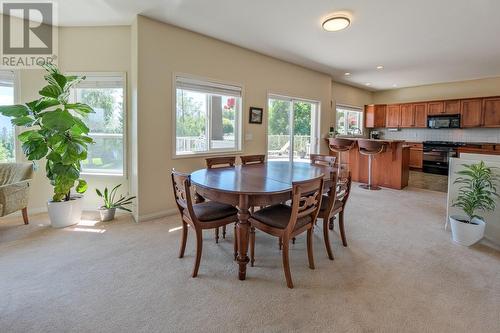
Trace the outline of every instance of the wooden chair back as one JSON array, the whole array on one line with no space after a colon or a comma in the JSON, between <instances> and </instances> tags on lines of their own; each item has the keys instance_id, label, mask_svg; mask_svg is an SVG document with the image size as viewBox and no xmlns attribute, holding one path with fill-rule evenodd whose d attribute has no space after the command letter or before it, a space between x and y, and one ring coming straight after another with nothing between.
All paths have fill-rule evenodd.
<instances>
[{"instance_id":1,"label":"wooden chair back","mask_svg":"<svg viewBox=\"0 0 500 333\"><path fill-rule=\"evenodd\" d=\"M368 155L374 155L382 153L385 149L386 145L385 142L380 141L368 140L364 139L364 140L359 139L361 140L358 140L358 145L359 151L361 154Z\"/></svg>"},{"instance_id":2,"label":"wooden chair back","mask_svg":"<svg viewBox=\"0 0 500 333\"><path fill-rule=\"evenodd\" d=\"M338 152L347 151L353 148L356 142L356 141L348 139L342 138L333 138L329 140L329 148L333 151Z\"/></svg>"},{"instance_id":3,"label":"wooden chair back","mask_svg":"<svg viewBox=\"0 0 500 333\"><path fill-rule=\"evenodd\" d=\"M225 157L220 157L206 158L206 164L209 169L216 167L231 167L235 165L236 157L234 156L223 156Z\"/></svg>"},{"instance_id":4,"label":"wooden chair back","mask_svg":"<svg viewBox=\"0 0 500 333\"><path fill-rule=\"evenodd\" d=\"M265 155L248 155L244 156L240 156L241 161L242 165L253 164L263 164L265 161Z\"/></svg>"},{"instance_id":5,"label":"wooden chair back","mask_svg":"<svg viewBox=\"0 0 500 333\"><path fill-rule=\"evenodd\" d=\"M182 217L185 213L190 217L193 222L197 222L192 219L196 219L196 215L194 214L193 207L191 191L191 184L190 175L188 174L177 172L173 169L171 174L174 197L176 201L177 206Z\"/></svg>"},{"instance_id":6,"label":"wooden chair back","mask_svg":"<svg viewBox=\"0 0 500 333\"><path fill-rule=\"evenodd\" d=\"M298 219L305 217L309 215L311 218L311 223L314 223L320 208L324 181L323 179L324 175L309 180L294 182L292 183L293 187L292 192L292 210L290 219L286 229L286 232L290 234L294 231Z\"/></svg>"},{"instance_id":7,"label":"wooden chair back","mask_svg":"<svg viewBox=\"0 0 500 333\"><path fill-rule=\"evenodd\" d=\"M348 172L347 177L344 179L340 179L337 183L336 196L336 200L342 202L342 208L344 208L350 195L352 181L350 172Z\"/></svg>"},{"instance_id":8,"label":"wooden chair back","mask_svg":"<svg viewBox=\"0 0 500 333\"><path fill-rule=\"evenodd\" d=\"M327 194L328 192L328 200L326 208L324 212L322 212L322 217L325 218L325 216L330 217L332 215L336 199L337 199L337 192L338 186L337 181L338 177L337 170L336 168L332 168L328 171L330 171L330 185ZM325 198L322 199L325 200Z\"/></svg>"},{"instance_id":9,"label":"wooden chair back","mask_svg":"<svg viewBox=\"0 0 500 333\"><path fill-rule=\"evenodd\" d=\"M335 165L336 158L335 156L316 154L310 154L310 160L312 165L316 164L320 165L333 166Z\"/></svg>"}]
</instances>

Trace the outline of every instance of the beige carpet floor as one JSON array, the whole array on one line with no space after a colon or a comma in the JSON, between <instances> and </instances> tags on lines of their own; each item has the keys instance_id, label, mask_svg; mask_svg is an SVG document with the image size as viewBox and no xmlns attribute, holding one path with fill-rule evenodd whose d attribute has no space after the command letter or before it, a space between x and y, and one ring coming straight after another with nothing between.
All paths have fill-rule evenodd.
<instances>
[{"instance_id":1,"label":"beige carpet floor","mask_svg":"<svg viewBox=\"0 0 500 333\"><path fill-rule=\"evenodd\" d=\"M50 229L46 215L33 216L30 226L22 226L18 218L2 219L0 226L0 332L7 332L359 332L500 332L500 253L481 245L468 248L451 243L449 232L443 230L446 194L416 189L400 191L387 190L368 192L355 187L346 216L349 247L343 248L336 233L332 233L335 261L327 260L320 229L315 231L314 243L316 270L308 269L304 237L299 238L291 253L291 264L295 290L286 288L276 239L257 233L256 267L249 268L247 281L237 281L237 266L232 260L232 232L217 246L211 233L206 233L199 278L190 278L194 256L193 238L191 233L185 259L177 259L180 235L177 229L179 218L173 217L137 224L125 216L111 223L93 225L91 219L82 225L62 230Z\"/></svg>"}]
</instances>

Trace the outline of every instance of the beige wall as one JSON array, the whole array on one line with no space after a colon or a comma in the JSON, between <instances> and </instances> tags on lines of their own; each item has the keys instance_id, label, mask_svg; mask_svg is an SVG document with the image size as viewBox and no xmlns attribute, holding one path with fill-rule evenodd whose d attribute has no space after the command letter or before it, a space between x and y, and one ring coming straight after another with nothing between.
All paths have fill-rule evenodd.
<instances>
[{"instance_id":1,"label":"beige wall","mask_svg":"<svg viewBox=\"0 0 500 333\"><path fill-rule=\"evenodd\" d=\"M243 153L266 153L266 124L267 110L265 110L265 120L263 125L248 124L248 107L253 106L266 108L268 92L317 100L321 102L321 136L326 135L331 121L331 78L327 75L310 70L195 33L139 16L137 20L137 47L138 53L137 78L138 172L138 195L140 196L139 219L146 219L172 212L175 206L171 192L170 173L171 168L187 172L203 167L205 159L198 157L194 158L172 159L172 82L174 73L185 73L240 84L244 86L243 111L244 134L253 134L253 141L243 141ZM327 145L320 145L325 153Z\"/></svg>"},{"instance_id":2,"label":"beige wall","mask_svg":"<svg viewBox=\"0 0 500 333\"><path fill-rule=\"evenodd\" d=\"M339 104L360 107L364 107L364 105L371 104L373 100L372 92L340 83L336 82L332 82L332 96L334 103L334 105Z\"/></svg>"},{"instance_id":3,"label":"beige wall","mask_svg":"<svg viewBox=\"0 0 500 333\"><path fill-rule=\"evenodd\" d=\"M75 28L59 28L59 47L58 64L63 72L97 72L101 71L118 72L130 72L130 27L77 27ZM41 161L30 190L29 209L33 212L46 211L46 202L51 197L52 189L44 173L45 162ZM42 70L30 70L19 70L19 87L18 102L26 102L38 98L38 92L45 84ZM128 192L128 182L127 177L107 176L82 176L89 182L89 189L85 195L84 209L96 209L100 203L95 193L95 187L111 186L114 184L123 183L123 191ZM18 148L17 155L19 160L25 160L22 153Z\"/></svg>"},{"instance_id":4,"label":"beige wall","mask_svg":"<svg viewBox=\"0 0 500 333\"><path fill-rule=\"evenodd\" d=\"M406 88L397 89L375 92L373 94L373 103L378 104L407 102L433 100L475 97L492 96L496 96L500 95L500 77L492 78L455 82L437 84Z\"/></svg>"}]
</instances>

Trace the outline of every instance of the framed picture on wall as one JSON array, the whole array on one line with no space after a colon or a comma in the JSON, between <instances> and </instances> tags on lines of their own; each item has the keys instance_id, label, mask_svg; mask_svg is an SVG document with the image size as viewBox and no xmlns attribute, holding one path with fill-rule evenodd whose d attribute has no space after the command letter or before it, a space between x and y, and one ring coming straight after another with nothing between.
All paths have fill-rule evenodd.
<instances>
[{"instance_id":1,"label":"framed picture on wall","mask_svg":"<svg viewBox=\"0 0 500 333\"><path fill-rule=\"evenodd\" d=\"M251 107L250 106L249 119L249 123L254 124L262 124L263 120L263 108Z\"/></svg>"}]
</instances>

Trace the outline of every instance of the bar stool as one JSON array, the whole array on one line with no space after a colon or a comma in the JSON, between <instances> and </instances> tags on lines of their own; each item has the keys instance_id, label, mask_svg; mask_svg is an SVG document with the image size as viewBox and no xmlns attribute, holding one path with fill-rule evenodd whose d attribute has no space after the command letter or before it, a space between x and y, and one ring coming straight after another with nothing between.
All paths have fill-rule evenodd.
<instances>
[{"instance_id":1,"label":"bar stool","mask_svg":"<svg viewBox=\"0 0 500 333\"><path fill-rule=\"evenodd\" d=\"M358 148L360 154L368 156L368 184L359 185L361 188L369 190L380 190L381 188L376 185L372 185L372 158L376 155L382 153L386 148L386 143L382 141L364 140L358 140Z\"/></svg>"},{"instance_id":2,"label":"bar stool","mask_svg":"<svg viewBox=\"0 0 500 333\"><path fill-rule=\"evenodd\" d=\"M337 153L338 172L339 171L340 172L342 168L341 155L342 152L345 152L351 150L354 146L356 142L356 141L348 139L342 138L332 138L330 139L329 140L329 149Z\"/></svg>"}]
</instances>

